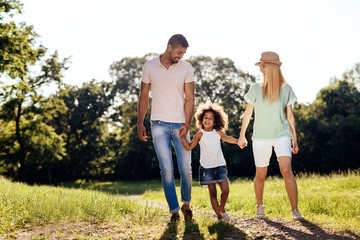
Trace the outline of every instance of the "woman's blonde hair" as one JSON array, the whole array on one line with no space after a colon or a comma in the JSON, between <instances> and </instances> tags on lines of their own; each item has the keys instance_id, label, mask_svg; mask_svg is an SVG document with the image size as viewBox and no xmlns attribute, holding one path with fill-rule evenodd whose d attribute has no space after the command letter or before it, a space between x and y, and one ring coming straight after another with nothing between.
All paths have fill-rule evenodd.
<instances>
[{"instance_id":1,"label":"woman's blonde hair","mask_svg":"<svg viewBox=\"0 0 360 240\"><path fill-rule=\"evenodd\" d=\"M213 113L214 115L214 129L225 132L228 128L228 116L224 111L223 107L217 104L213 103L207 103L205 104L201 104L199 105L195 114L196 121L196 125L197 125L199 129L204 129L204 127L202 123L205 113L209 111Z\"/></svg>"},{"instance_id":2,"label":"woman's blonde hair","mask_svg":"<svg viewBox=\"0 0 360 240\"><path fill-rule=\"evenodd\" d=\"M286 82L283 76L279 65L270 63L262 63L265 65L265 69L266 73L264 77L264 83L262 87L262 93L263 100L267 99L271 105L272 104L279 100L278 99L282 85Z\"/></svg>"}]
</instances>

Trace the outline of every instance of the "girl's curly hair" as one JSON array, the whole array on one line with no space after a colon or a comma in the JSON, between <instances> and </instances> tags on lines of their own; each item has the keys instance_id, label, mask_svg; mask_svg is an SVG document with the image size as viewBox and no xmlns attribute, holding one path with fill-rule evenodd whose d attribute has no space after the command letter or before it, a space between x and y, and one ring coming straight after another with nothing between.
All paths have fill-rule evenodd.
<instances>
[{"instance_id":1,"label":"girl's curly hair","mask_svg":"<svg viewBox=\"0 0 360 240\"><path fill-rule=\"evenodd\" d=\"M195 114L197 128L203 129L204 127L202 123L205 113L209 111L213 113L214 115L214 129L225 132L228 128L228 115L224 112L224 108L221 106L217 104L213 103L208 103L204 104L199 105Z\"/></svg>"}]
</instances>

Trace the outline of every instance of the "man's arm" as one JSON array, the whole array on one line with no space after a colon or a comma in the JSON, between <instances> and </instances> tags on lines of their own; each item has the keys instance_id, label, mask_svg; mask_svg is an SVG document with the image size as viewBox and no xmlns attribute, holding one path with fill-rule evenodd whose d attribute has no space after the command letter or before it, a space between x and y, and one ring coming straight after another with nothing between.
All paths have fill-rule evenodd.
<instances>
[{"instance_id":1,"label":"man's arm","mask_svg":"<svg viewBox=\"0 0 360 240\"><path fill-rule=\"evenodd\" d=\"M186 83L184 84L185 100L184 108L185 114L185 125L181 126L181 127L179 130L180 134L183 130L185 134L185 136L188 131L190 127L193 114L194 110L195 92L194 94L195 84L194 82L189 82L191 83Z\"/></svg>"},{"instance_id":2,"label":"man's arm","mask_svg":"<svg viewBox=\"0 0 360 240\"><path fill-rule=\"evenodd\" d=\"M141 87L138 104L138 113L137 128L138 136L140 140L146 142L147 140L146 128L145 128L143 124L144 120L147 110L149 103L149 101L150 83L147 83L141 82Z\"/></svg>"}]
</instances>

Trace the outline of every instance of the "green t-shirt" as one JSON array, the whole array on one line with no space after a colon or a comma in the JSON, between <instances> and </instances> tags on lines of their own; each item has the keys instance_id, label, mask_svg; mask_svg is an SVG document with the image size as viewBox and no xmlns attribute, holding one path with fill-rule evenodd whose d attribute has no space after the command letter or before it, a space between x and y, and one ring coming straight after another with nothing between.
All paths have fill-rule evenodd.
<instances>
[{"instance_id":1,"label":"green t-shirt","mask_svg":"<svg viewBox=\"0 0 360 240\"><path fill-rule=\"evenodd\" d=\"M290 129L288 122L287 122L285 110L286 106L293 104L297 99L290 85L284 84L280 91L278 101L270 105L267 99L262 100L262 89L261 84L257 83L252 85L248 92L246 93L244 97L246 101L254 106L255 117L253 129L253 134L252 139L260 140L263 139L275 139L286 136L291 138Z\"/></svg>"}]
</instances>

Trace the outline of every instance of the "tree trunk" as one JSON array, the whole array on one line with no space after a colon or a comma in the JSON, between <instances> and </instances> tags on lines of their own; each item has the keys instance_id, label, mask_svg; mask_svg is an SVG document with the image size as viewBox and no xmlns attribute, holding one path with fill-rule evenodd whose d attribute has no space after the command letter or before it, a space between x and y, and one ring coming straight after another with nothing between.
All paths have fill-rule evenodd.
<instances>
[{"instance_id":1,"label":"tree trunk","mask_svg":"<svg viewBox=\"0 0 360 240\"><path fill-rule=\"evenodd\" d=\"M25 171L25 155L26 157L24 142L21 135L20 124L20 120L22 113L22 102L21 100L18 104L17 109L17 113L15 121L16 123L16 139L18 143L20 148L18 153L19 169L19 177L20 181L24 181L26 180Z\"/></svg>"}]
</instances>

